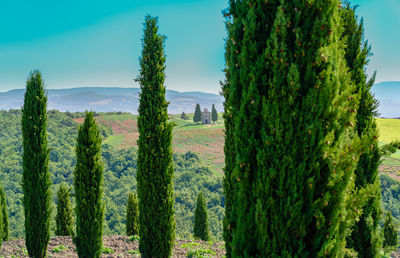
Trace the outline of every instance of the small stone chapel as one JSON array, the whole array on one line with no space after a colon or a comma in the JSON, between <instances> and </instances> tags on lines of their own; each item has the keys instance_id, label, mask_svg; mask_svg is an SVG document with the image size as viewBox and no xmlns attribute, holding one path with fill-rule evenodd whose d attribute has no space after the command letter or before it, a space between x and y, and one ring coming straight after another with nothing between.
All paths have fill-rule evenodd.
<instances>
[{"instance_id":1,"label":"small stone chapel","mask_svg":"<svg viewBox=\"0 0 400 258\"><path fill-rule=\"evenodd\" d=\"M202 113L202 124L211 124L211 112L208 111L206 107Z\"/></svg>"}]
</instances>

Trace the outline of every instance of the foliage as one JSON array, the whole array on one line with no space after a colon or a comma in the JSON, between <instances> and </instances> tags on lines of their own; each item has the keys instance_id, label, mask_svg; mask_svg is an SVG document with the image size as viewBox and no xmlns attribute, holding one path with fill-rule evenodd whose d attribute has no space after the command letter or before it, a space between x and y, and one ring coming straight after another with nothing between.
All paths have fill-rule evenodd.
<instances>
[{"instance_id":1,"label":"foliage","mask_svg":"<svg viewBox=\"0 0 400 258\"><path fill-rule=\"evenodd\" d=\"M215 110L215 106L213 103L212 107L212 111L211 118L214 123L218 120L218 114L216 108Z\"/></svg>"},{"instance_id":2,"label":"foliage","mask_svg":"<svg viewBox=\"0 0 400 258\"><path fill-rule=\"evenodd\" d=\"M187 257L193 257L191 258L200 257L207 257L212 255L216 255L216 252L211 249L198 249L194 250L189 250L187 254Z\"/></svg>"},{"instance_id":3,"label":"foliage","mask_svg":"<svg viewBox=\"0 0 400 258\"><path fill-rule=\"evenodd\" d=\"M208 241L210 240L209 227L208 218L208 214L205 200L201 191L197 199L197 203L195 212L194 225L194 237L200 239L204 241Z\"/></svg>"},{"instance_id":4,"label":"foliage","mask_svg":"<svg viewBox=\"0 0 400 258\"><path fill-rule=\"evenodd\" d=\"M101 158L101 141L100 133L93 116L93 112L87 112L84 123L79 128L76 149L76 155L77 159L74 174L74 184L76 200L75 215L76 213L76 236L74 240L79 257L100 257L102 250L102 244L103 226L105 205L102 199L103 195L103 164Z\"/></svg>"},{"instance_id":5,"label":"foliage","mask_svg":"<svg viewBox=\"0 0 400 258\"><path fill-rule=\"evenodd\" d=\"M234 127L235 165L232 176L235 180L233 187L234 193L230 223L232 230L232 257L308 257L337 256L345 252L346 237L350 232L348 225L354 216L355 211L348 208L349 196L347 192L353 188L353 177L359 150L359 140L354 131L355 114L349 111L357 108L358 100L348 74L344 57L339 10L340 0L294 1L231 1L227 11L228 29L227 65L229 100Z\"/></svg>"},{"instance_id":6,"label":"foliage","mask_svg":"<svg viewBox=\"0 0 400 258\"><path fill-rule=\"evenodd\" d=\"M175 236L175 226L173 200L173 181L172 151L171 146L173 125L168 122L167 102L165 98L165 88L164 84L165 74L165 62L164 43L165 37L158 34L157 18L145 16L144 35L142 42L142 55L140 59L140 74L137 80L141 87L138 122L139 135L138 144L138 171L137 175L139 206L139 230L140 234L139 249L143 257L171 257Z\"/></svg>"},{"instance_id":7,"label":"foliage","mask_svg":"<svg viewBox=\"0 0 400 258\"><path fill-rule=\"evenodd\" d=\"M186 112L182 112L181 116L180 117L181 119L186 120L188 119L188 116L184 113Z\"/></svg>"},{"instance_id":8,"label":"foliage","mask_svg":"<svg viewBox=\"0 0 400 258\"><path fill-rule=\"evenodd\" d=\"M0 205L1 211L2 221L0 221L0 227L1 225L0 231L1 235L0 240L0 247L1 245L1 241L7 241L9 237L9 218L8 220L9 215L8 215L6 199L5 193L3 187L0 187Z\"/></svg>"},{"instance_id":9,"label":"foliage","mask_svg":"<svg viewBox=\"0 0 400 258\"><path fill-rule=\"evenodd\" d=\"M34 71L30 75L27 81L22 116L23 154L23 172L22 183L24 196L23 201L25 217L25 241L29 256L38 258L46 256L46 251L48 243L50 239L50 223L52 210L51 199L51 180L49 170L49 150L47 142L47 96L45 93L42 77L39 71Z\"/></svg>"},{"instance_id":10,"label":"foliage","mask_svg":"<svg viewBox=\"0 0 400 258\"><path fill-rule=\"evenodd\" d=\"M116 252L114 250L108 247L104 247L103 249L103 253L106 254L110 254Z\"/></svg>"},{"instance_id":11,"label":"foliage","mask_svg":"<svg viewBox=\"0 0 400 258\"><path fill-rule=\"evenodd\" d=\"M360 210L359 216L352 228L352 232L347 241L348 248L353 248L357 253L359 257L378 257L381 249L381 239L380 235L379 224L381 213L381 193L378 175L378 167L380 163L381 156L377 138L378 133L376 123L374 117L377 116L377 101L371 93L371 89L374 83L375 75L367 82L366 67L370 53L370 48L364 40L364 34L363 21L358 22L354 7L347 1L344 6L340 11L344 26L343 37L346 42L345 55L351 78L355 85L355 93L360 96L360 102L357 111L355 128L363 144L363 149L362 154L359 158L355 172L355 188L352 198L358 200L356 203L351 201L349 208ZM349 110L355 112L355 110Z\"/></svg>"},{"instance_id":12,"label":"foliage","mask_svg":"<svg viewBox=\"0 0 400 258\"><path fill-rule=\"evenodd\" d=\"M64 250L68 250L68 247L63 245L64 244L60 244L62 245L56 246L50 251L53 253L58 253L63 251Z\"/></svg>"},{"instance_id":13,"label":"foliage","mask_svg":"<svg viewBox=\"0 0 400 258\"><path fill-rule=\"evenodd\" d=\"M391 249L396 250L398 246L398 233L393 222L392 215L388 212L385 217L383 229L383 234L384 238L383 245L386 249Z\"/></svg>"},{"instance_id":14,"label":"foliage","mask_svg":"<svg viewBox=\"0 0 400 258\"><path fill-rule=\"evenodd\" d=\"M224 183L223 181L225 200L225 216L223 222L223 237L225 242L226 256L231 258L232 254L232 247L231 249L232 237L231 216L233 200L233 187L235 180L232 176L236 157L234 139L234 128L231 104L229 80L230 80L229 71L229 61L230 45L233 42L228 40L226 43L226 48L225 55L226 63L225 76L226 78L224 82L221 82L222 90L222 94L225 98L224 107L224 115L223 113L225 131L224 148L225 159L224 176ZM228 21L226 24L228 31L230 23Z\"/></svg>"},{"instance_id":15,"label":"foliage","mask_svg":"<svg viewBox=\"0 0 400 258\"><path fill-rule=\"evenodd\" d=\"M193 121L196 122L200 122L202 118L202 112L200 106L200 105L201 104L197 103L195 108L195 112L193 117Z\"/></svg>"},{"instance_id":16,"label":"foliage","mask_svg":"<svg viewBox=\"0 0 400 258\"><path fill-rule=\"evenodd\" d=\"M62 183L59 187L57 194L57 206L56 225L56 229L55 234L58 236L73 236L73 227L74 229L73 215L70 198L70 190L66 184Z\"/></svg>"},{"instance_id":17,"label":"foliage","mask_svg":"<svg viewBox=\"0 0 400 258\"><path fill-rule=\"evenodd\" d=\"M129 236L134 236L139 234L138 221L139 217L138 202L137 194L132 192L130 192L128 198L126 209L126 235Z\"/></svg>"}]
</instances>

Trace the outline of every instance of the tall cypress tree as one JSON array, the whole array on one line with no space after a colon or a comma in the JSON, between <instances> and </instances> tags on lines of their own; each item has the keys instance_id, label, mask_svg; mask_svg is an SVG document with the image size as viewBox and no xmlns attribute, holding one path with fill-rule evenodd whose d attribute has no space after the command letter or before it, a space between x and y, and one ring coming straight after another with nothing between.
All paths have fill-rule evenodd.
<instances>
[{"instance_id":1,"label":"tall cypress tree","mask_svg":"<svg viewBox=\"0 0 400 258\"><path fill-rule=\"evenodd\" d=\"M232 109L236 158L232 177L235 181L230 224L232 231L232 257L295 257L336 256L344 254L349 221L347 205L349 201L348 193L353 187L352 179L358 156L358 138L354 131L355 114L348 110L357 108L358 101L347 73L340 28L339 0L292 1L231 0L227 15L232 22L228 27L228 35L227 74L229 71L229 103Z\"/></svg>"},{"instance_id":2,"label":"tall cypress tree","mask_svg":"<svg viewBox=\"0 0 400 258\"><path fill-rule=\"evenodd\" d=\"M195 212L194 225L194 237L200 239L204 241L209 241L210 239L209 227L208 218L208 214L205 200L201 191L197 199L197 203Z\"/></svg>"},{"instance_id":3,"label":"tall cypress tree","mask_svg":"<svg viewBox=\"0 0 400 258\"><path fill-rule=\"evenodd\" d=\"M164 84L165 72L164 36L158 34L157 18L146 15L145 19L142 55L140 59L140 74L137 80L141 87L138 122L138 126L140 135L138 141L138 170L137 174L139 207L139 229L140 237L139 248L143 257L170 257L175 237L175 225L173 203L173 174L171 142L173 125L167 121L168 117L167 109L168 103L165 98L165 88Z\"/></svg>"},{"instance_id":4,"label":"tall cypress tree","mask_svg":"<svg viewBox=\"0 0 400 258\"><path fill-rule=\"evenodd\" d=\"M126 210L126 235L128 236L139 235L139 227L138 222L139 218L138 201L137 194L132 192L130 192L128 196L128 198Z\"/></svg>"},{"instance_id":5,"label":"tall cypress tree","mask_svg":"<svg viewBox=\"0 0 400 258\"><path fill-rule=\"evenodd\" d=\"M195 112L193 117L193 121L196 122L200 122L201 120L202 114L200 106L201 105L197 103L195 108Z\"/></svg>"},{"instance_id":6,"label":"tall cypress tree","mask_svg":"<svg viewBox=\"0 0 400 258\"><path fill-rule=\"evenodd\" d=\"M0 238L4 241L7 241L9 237L9 229L8 214L6 200L5 193L3 187L0 187L0 198L1 212L3 217L2 224L2 237Z\"/></svg>"},{"instance_id":7,"label":"tall cypress tree","mask_svg":"<svg viewBox=\"0 0 400 258\"><path fill-rule=\"evenodd\" d=\"M381 157L378 142L378 132L374 116L377 116L377 102L371 93L371 89L374 83L375 75L368 82L366 72L366 67L370 53L370 48L364 38L363 20L359 22L355 13L355 8L351 7L350 3L346 2L341 12L344 28L343 37L346 42L345 55L351 78L355 85L355 91L360 97L360 101L357 112L355 128L363 144L363 150L357 165L355 172L355 188L354 195L360 204L360 216L353 227L351 236L347 240L348 246L358 253L358 257L378 257L381 249L381 242L379 226L381 211L381 194L380 183L378 175L378 169Z\"/></svg>"},{"instance_id":8,"label":"tall cypress tree","mask_svg":"<svg viewBox=\"0 0 400 258\"><path fill-rule=\"evenodd\" d=\"M216 108L215 110L215 106L213 103L212 108L212 112L211 117L212 115L212 121L215 123L218 119L218 114Z\"/></svg>"},{"instance_id":9,"label":"tall cypress tree","mask_svg":"<svg viewBox=\"0 0 400 258\"><path fill-rule=\"evenodd\" d=\"M70 190L66 184L62 183L59 187L57 194L57 205L56 226L56 230L55 234L58 236L72 236L73 234L73 219L71 203L70 198Z\"/></svg>"},{"instance_id":10,"label":"tall cypress tree","mask_svg":"<svg viewBox=\"0 0 400 258\"><path fill-rule=\"evenodd\" d=\"M76 236L74 240L79 257L100 257L102 250L102 244L103 226L105 205L102 199L103 193L103 164L101 158L101 144L102 140L92 112L86 112L86 116L84 122L79 128L76 149L76 155L77 159L74 174L74 182L76 202L75 212L76 214Z\"/></svg>"},{"instance_id":11,"label":"tall cypress tree","mask_svg":"<svg viewBox=\"0 0 400 258\"><path fill-rule=\"evenodd\" d=\"M51 205L51 183L50 174L48 170L49 154L49 150L47 144L47 115L46 111L47 103L47 96L45 93L42 77L39 71L33 71L27 80L26 89L22 111L23 158L23 168L22 183L24 196L23 200L25 219L25 243L30 257L45 257L47 247L50 237L50 225L52 208Z\"/></svg>"}]
</instances>

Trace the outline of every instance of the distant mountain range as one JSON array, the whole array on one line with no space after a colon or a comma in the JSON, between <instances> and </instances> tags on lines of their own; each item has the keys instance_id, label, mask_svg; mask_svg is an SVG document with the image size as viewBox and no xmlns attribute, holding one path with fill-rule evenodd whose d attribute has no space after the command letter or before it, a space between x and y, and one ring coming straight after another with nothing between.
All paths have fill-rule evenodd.
<instances>
[{"instance_id":1,"label":"distant mountain range","mask_svg":"<svg viewBox=\"0 0 400 258\"><path fill-rule=\"evenodd\" d=\"M48 108L63 111L69 111L73 112L78 111L93 110L99 112L118 111L129 112L137 115L138 102L140 88L101 87L79 87L81 88L61 89L48 89ZM167 90L166 95L167 100L170 102L168 110L169 114L178 114L182 112L189 113L194 113L196 103L199 103L202 109L206 108L211 110L212 104L215 104L217 111L222 113L224 99L221 95L199 92L182 92ZM378 83L373 86L372 91L381 104L378 109L380 117L391 118L400 118L400 81L394 81L392 82L384 82ZM17 89L6 92L0 92L0 109L5 110L19 108L23 105L24 89Z\"/></svg>"},{"instance_id":2,"label":"distant mountain range","mask_svg":"<svg viewBox=\"0 0 400 258\"><path fill-rule=\"evenodd\" d=\"M62 111L68 111L73 112L78 111L93 110L98 112L121 111L137 114L139 102L139 88L98 87L79 87L81 88L61 89L51 89L47 90L48 94L48 109L56 109ZM209 111L214 103L218 112L222 112L224 99L221 95L199 92L182 92L167 90L166 95L167 100L170 102L168 110L169 114L178 114L183 112L190 113L194 112L196 103L199 103L202 109L207 108ZM22 108L25 89L17 89L6 92L0 92L0 109L4 110Z\"/></svg>"},{"instance_id":3,"label":"distant mountain range","mask_svg":"<svg viewBox=\"0 0 400 258\"><path fill-rule=\"evenodd\" d=\"M388 118L400 118L400 81L390 81L378 83L373 86L372 91L374 93L380 104L378 110L380 114L379 117Z\"/></svg>"}]
</instances>

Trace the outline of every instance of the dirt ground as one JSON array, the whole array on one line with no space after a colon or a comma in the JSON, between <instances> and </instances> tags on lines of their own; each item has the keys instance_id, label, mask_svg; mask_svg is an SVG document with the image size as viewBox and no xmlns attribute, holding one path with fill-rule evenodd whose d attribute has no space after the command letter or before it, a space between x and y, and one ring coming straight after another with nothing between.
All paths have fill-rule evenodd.
<instances>
[{"instance_id":1,"label":"dirt ground","mask_svg":"<svg viewBox=\"0 0 400 258\"><path fill-rule=\"evenodd\" d=\"M125 236L104 236L103 241L103 255L100 257L140 257L138 250L138 241L130 241L129 237ZM199 249L204 250L210 250L213 254L204 254L204 256L211 257L221 257L225 256L224 243L209 243L200 241L182 240L176 240L174 249L173 250L173 257L187 257L188 252ZM49 243L47 251L47 257L78 257L76 251L75 246L72 241L71 237L59 237L52 237ZM4 242L3 243L0 252L0 257L28 257L24 239L20 239ZM110 253L104 253L106 248Z\"/></svg>"}]
</instances>

